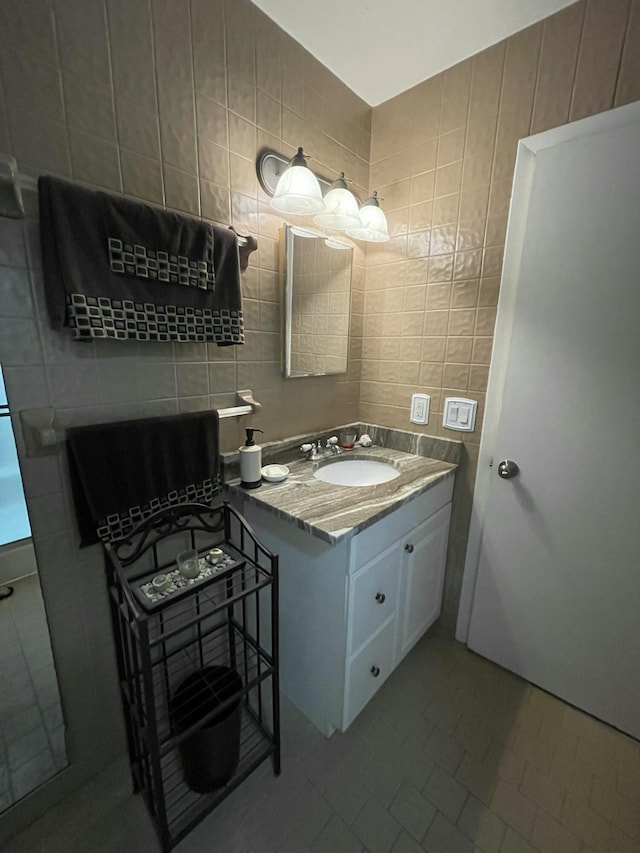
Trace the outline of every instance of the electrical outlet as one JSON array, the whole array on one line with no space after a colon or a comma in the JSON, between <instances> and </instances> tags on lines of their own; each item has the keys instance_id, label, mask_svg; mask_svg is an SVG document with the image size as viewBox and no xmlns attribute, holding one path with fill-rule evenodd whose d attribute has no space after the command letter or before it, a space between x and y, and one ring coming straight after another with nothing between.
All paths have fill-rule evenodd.
<instances>
[{"instance_id":1,"label":"electrical outlet","mask_svg":"<svg viewBox=\"0 0 640 853\"><path fill-rule=\"evenodd\" d=\"M430 396L426 394L417 393L412 395L411 402L411 408L410 421L417 424L427 424L429 418Z\"/></svg>"}]
</instances>

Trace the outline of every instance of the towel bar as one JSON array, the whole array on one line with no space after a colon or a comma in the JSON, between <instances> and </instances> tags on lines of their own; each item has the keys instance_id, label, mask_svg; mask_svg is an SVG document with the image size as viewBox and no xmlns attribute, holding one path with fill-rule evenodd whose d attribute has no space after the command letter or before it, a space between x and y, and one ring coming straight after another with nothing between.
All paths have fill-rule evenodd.
<instances>
[{"instance_id":1,"label":"towel bar","mask_svg":"<svg viewBox=\"0 0 640 853\"><path fill-rule=\"evenodd\" d=\"M18 172L18 167L15 158L5 154L0 153L0 217L19 218L24 218L25 212L22 196L22 191L37 192L38 188L37 178ZM230 226L235 233L237 237L241 268L242 272L247 268L249 255L256 250L258 245L254 236L239 234L234 227Z\"/></svg>"},{"instance_id":2,"label":"towel bar","mask_svg":"<svg viewBox=\"0 0 640 853\"><path fill-rule=\"evenodd\" d=\"M18 410L22 429L26 458L32 458L44 456L58 452L62 443L66 440L66 432L56 429L55 422L55 410L52 406ZM257 413L261 409L261 404L255 400L250 388L235 392L238 400L242 405L218 409L218 419L224 419Z\"/></svg>"}]
</instances>

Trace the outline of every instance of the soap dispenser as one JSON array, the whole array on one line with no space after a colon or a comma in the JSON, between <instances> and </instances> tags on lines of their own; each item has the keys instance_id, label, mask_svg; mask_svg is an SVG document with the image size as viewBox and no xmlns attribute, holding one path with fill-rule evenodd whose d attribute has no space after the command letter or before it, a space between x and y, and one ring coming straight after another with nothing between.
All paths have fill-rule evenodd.
<instances>
[{"instance_id":1,"label":"soap dispenser","mask_svg":"<svg viewBox=\"0 0 640 853\"><path fill-rule=\"evenodd\" d=\"M257 488L261 486L262 448L254 443L253 436L254 432L264 433L262 430L255 428L246 428L246 441L245 445L239 448L241 486L248 489Z\"/></svg>"}]
</instances>

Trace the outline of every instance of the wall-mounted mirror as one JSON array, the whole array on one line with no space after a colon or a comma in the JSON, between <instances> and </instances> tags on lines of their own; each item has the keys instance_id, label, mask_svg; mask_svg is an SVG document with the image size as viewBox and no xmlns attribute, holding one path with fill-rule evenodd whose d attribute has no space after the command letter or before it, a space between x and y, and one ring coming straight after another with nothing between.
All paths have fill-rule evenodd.
<instances>
[{"instance_id":1,"label":"wall-mounted mirror","mask_svg":"<svg viewBox=\"0 0 640 853\"><path fill-rule=\"evenodd\" d=\"M281 244L282 274L284 286L283 357L283 370L286 377L296 377L345 373L347 369L350 319L350 300L353 247L341 237L331 237L311 229L286 225L281 232Z\"/></svg>"},{"instance_id":2,"label":"wall-mounted mirror","mask_svg":"<svg viewBox=\"0 0 640 853\"><path fill-rule=\"evenodd\" d=\"M0 812L7 808L45 782L67 765L64 722L31 532L2 371L0 366Z\"/></svg>"}]
</instances>

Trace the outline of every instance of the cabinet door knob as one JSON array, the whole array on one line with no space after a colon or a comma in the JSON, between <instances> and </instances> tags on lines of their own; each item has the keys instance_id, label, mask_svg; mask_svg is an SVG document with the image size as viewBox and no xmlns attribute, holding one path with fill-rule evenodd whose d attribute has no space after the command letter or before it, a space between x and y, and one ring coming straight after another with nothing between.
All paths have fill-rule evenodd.
<instances>
[{"instance_id":1,"label":"cabinet door knob","mask_svg":"<svg viewBox=\"0 0 640 853\"><path fill-rule=\"evenodd\" d=\"M405 551L406 551L409 553L413 553L414 549L414 545L409 543L408 543L403 547L405 547Z\"/></svg>"},{"instance_id":2,"label":"cabinet door knob","mask_svg":"<svg viewBox=\"0 0 640 853\"><path fill-rule=\"evenodd\" d=\"M384 603L386 599L386 595L383 593L378 592L375 597L375 599L378 604L382 604Z\"/></svg>"},{"instance_id":3,"label":"cabinet door knob","mask_svg":"<svg viewBox=\"0 0 640 853\"><path fill-rule=\"evenodd\" d=\"M370 671L373 677L376 678L380 675L380 668L377 666L373 665Z\"/></svg>"}]
</instances>

